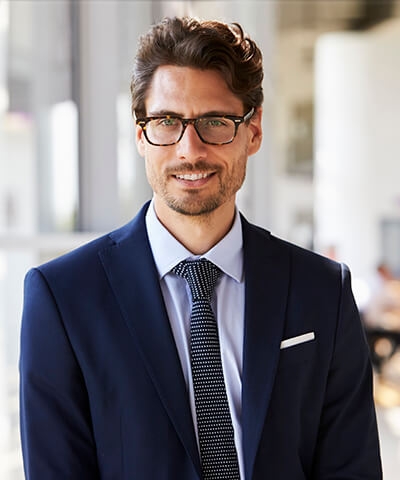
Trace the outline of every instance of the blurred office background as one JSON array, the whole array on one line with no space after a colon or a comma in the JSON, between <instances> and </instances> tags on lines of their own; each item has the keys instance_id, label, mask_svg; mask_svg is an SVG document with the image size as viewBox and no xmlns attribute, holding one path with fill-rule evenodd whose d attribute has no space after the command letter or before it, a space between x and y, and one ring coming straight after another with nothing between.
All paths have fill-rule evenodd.
<instances>
[{"instance_id":1,"label":"blurred office background","mask_svg":"<svg viewBox=\"0 0 400 480\"><path fill-rule=\"evenodd\" d=\"M18 358L23 276L28 269L127 221L150 195L141 158L136 154L129 96L130 70L139 35L145 32L151 24L166 15L192 15L240 22L263 49L265 66L264 144L260 152L249 161L247 180L238 201L247 217L282 237L348 264L352 270L354 290L365 324L376 374L376 399L386 480L396 480L400 469L400 355L400 307L399 303L400 245L400 1L334 0L151 1L107 0L0 0L0 479L19 480L23 478L18 426Z\"/></svg>"}]
</instances>

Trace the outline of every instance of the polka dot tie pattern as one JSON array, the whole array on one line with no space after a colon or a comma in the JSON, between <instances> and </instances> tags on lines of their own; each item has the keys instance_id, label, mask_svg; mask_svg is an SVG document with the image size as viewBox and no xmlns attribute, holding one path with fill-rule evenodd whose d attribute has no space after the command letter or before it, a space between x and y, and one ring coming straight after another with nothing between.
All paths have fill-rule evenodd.
<instances>
[{"instance_id":1,"label":"polka dot tie pattern","mask_svg":"<svg viewBox=\"0 0 400 480\"><path fill-rule=\"evenodd\" d=\"M171 271L187 280L192 296L192 307L190 329L190 347L191 363L200 450L203 474L203 480L240 480L238 462L234 439L234 435L225 386L221 358L217 324L211 306L211 300L214 288L221 274L219 268L211 262L205 259L181 262Z\"/></svg>"}]
</instances>

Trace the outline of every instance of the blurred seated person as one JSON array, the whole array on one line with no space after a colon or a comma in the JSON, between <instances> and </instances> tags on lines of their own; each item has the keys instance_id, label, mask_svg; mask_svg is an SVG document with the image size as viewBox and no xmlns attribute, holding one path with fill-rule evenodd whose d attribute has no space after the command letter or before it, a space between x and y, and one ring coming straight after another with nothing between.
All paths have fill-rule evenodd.
<instances>
[{"instance_id":1,"label":"blurred seated person","mask_svg":"<svg viewBox=\"0 0 400 480\"><path fill-rule=\"evenodd\" d=\"M369 300L364 310L363 315L366 329L381 329L393 331L400 331L400 279L396 277L388 266L384 263L380 263L376 269L376 280Z\"/></svg>"}]
</instances>

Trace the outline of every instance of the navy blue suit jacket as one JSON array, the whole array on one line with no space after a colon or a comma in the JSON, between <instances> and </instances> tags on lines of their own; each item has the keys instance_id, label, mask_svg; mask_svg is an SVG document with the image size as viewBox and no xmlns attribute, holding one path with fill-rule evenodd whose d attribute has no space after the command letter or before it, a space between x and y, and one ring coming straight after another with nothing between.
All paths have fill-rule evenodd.
<instances>
[{"instance_id":1,"label":"navy blue suit jacket","mask_svg":"<svg viewBox=\"0 0 400 480\"><path fill-rule=\"evenodd\" d=\"M33 480L197 480L201 478L199 458L186 387L163 299L145 228L146 205L129 224L68 254L30 271L26 277L21 339L21 430L26 479ZM346 267L280 240L243 219L245 286L245 321L242 388L242 425L246 480L281 480L322 479L360 480L381 478L376 422L371 390L371 370L367 346L351 291L349 273ZM281 341L313 331L316 339L284 349L280 349Z\"/></svg>"}]
</instances>

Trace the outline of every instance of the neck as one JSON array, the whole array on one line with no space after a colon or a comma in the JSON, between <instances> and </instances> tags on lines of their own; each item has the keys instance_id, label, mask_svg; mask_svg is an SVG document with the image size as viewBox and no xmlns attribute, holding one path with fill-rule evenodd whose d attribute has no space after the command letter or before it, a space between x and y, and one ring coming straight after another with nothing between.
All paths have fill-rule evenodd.
<instances>
[{"instance_id":1,"label":"neck","mask_svg":"<svg viewBox=\"0 0 400 480\"><path fill-rule=\"evenodd\" d=\"M163 205L159 205L155 201L155 211L159 220L170 233L183 245L192 253L196 255L201 255L205 253L215 245L228 233L232 226L235 214L235 204L222 205L212 212L202 215L186 215L173 211L168 207Z\"/></svg>"}]
</instances>

